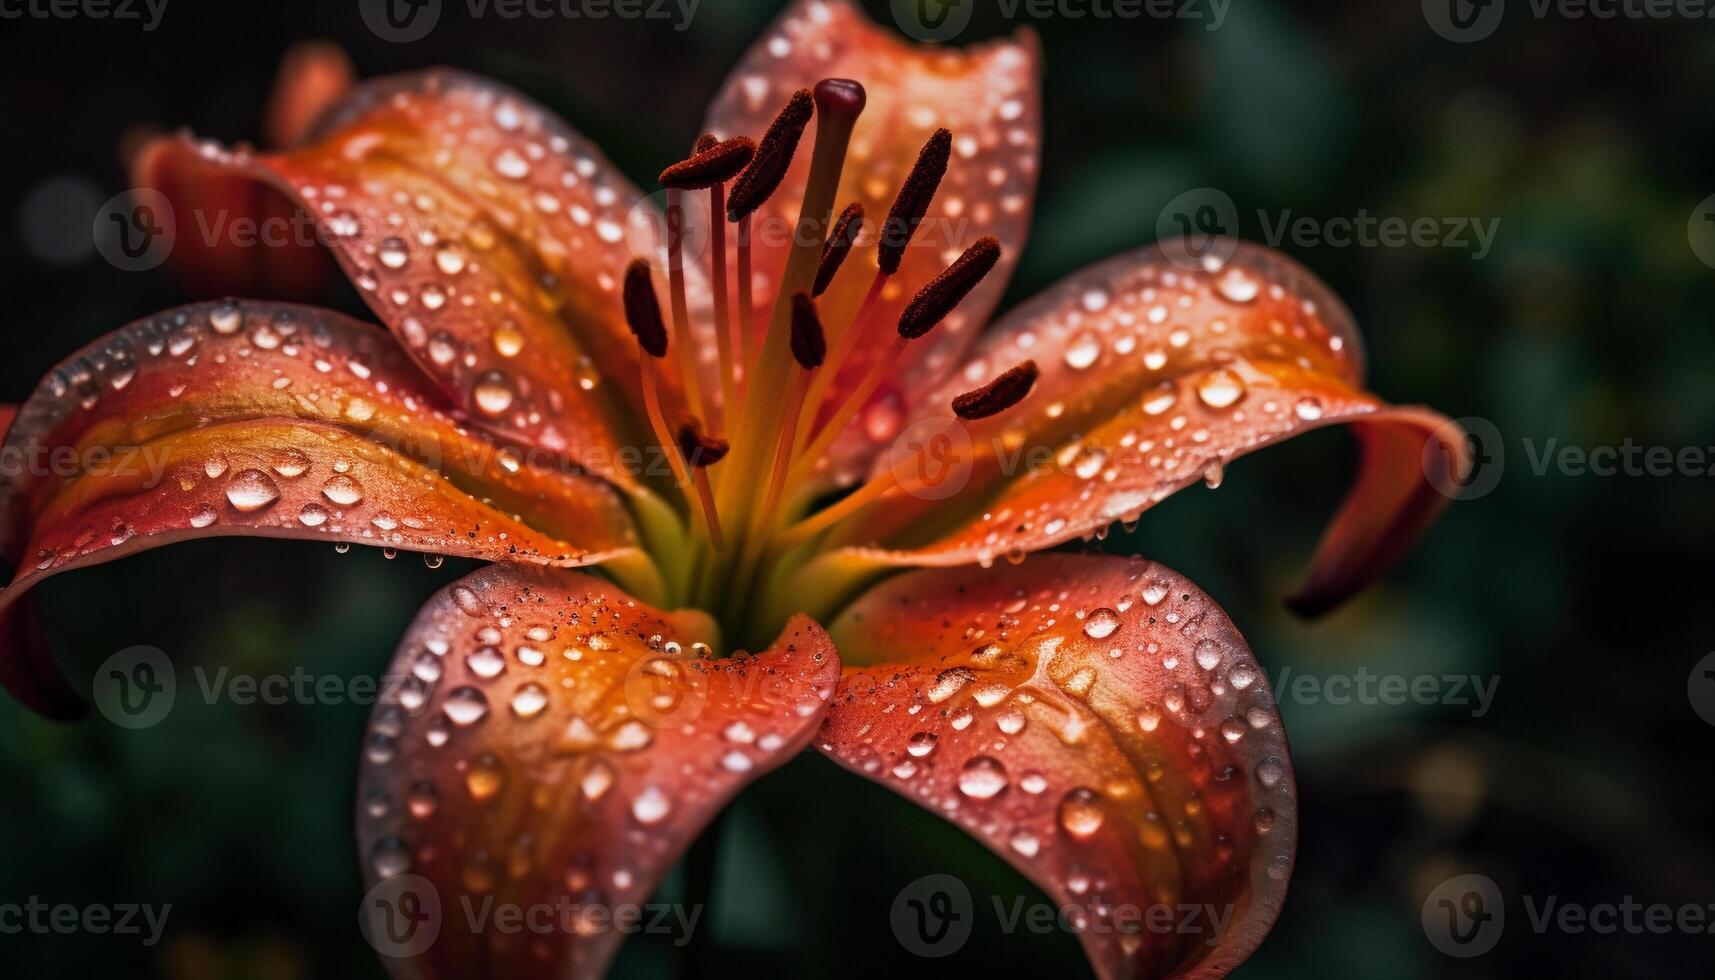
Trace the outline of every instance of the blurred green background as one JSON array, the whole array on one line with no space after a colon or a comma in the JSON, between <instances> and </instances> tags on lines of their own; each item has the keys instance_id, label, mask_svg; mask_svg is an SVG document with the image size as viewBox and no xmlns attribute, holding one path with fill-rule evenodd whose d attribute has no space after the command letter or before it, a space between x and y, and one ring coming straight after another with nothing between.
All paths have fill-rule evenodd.
<instances>
[{"instance_id":1,"label":"blurred green background","mask_svg":"<svg viewBox=\"0 0 1715 980\"><path fill-rule=\"evenodd\" d=\"M1492 36L1464 45L1437 36L1416 3L1233 1L1219 31L1185 19L1033 19L1044 45L1047 142L1035 231L1009 295L1011 304L1091 262L1153 239L1162 206L1190 188L1219 187L1235 201L1245 237L1264 238L1257 211L1325 220L1367 214L1498 221L1492 250L1284 244L1352 306L1369 345L1372 387L1385 397L1490 421L1507 459L1493 492L1455 505L1403 565L1347 609L1308 624L1281 609L1351 471L1346 434L1321 433L1235 463L1220 489L1183 492L1101 547L1156 558L1187 573L1226 607L1272 675L1476 675L1499 686L1487 714L1459 705L1284 703L1302 795L1299 865L1282 919L1241 977L1708 976L1715 972L1715 936L1534 934L1520 900L1715 904L1708 779L1715 737L1686 696L1691 667L1710 650L1715 513L1708 474L1597 477L1534 471L1530 454L1548 444L1715 446L1715 270L1692 249L1699 204L1715 190L1715 30L1707 21L1536 17L1518 0ZM116 144L135 124L180 125L223 139L254 137L277 59L292 41L327 36L347 47L365 76L447 62L525 89L594 137L633 178L646 178L693 139L707 98L780 4L706 0L685 32L658 21L477 20L452 2L428 39L387 44L365 29L355 2L264 5L172 0L156 31L116 22L0 20L0 118L4 118L0 400L17 401L67 351L134 318L189 299L164 276L118 272L92 255L53 262L30 242L26 203L49 180L81 181L102 199L125 187ZM363 705L245 707L185 697L164 724L132 733L100 721L54 726L0 700L0 900L172 903L166 938L153 949L117 936L0 935L7 975L216 978L381 977L355 925L361 885L350 826ZM708 972L770 976L1082 975L1087 969L1071 935L1004 934L990 916L954 958L917 960L894 941L887 915L895 894L918 876L949 871L969 882L978 903L1038 893L997 859L938 819L809 755L746 792L722 831L719 883L708 914ZM420 601L469 567L275 542L222 540L169 549L57 579L40 590L56 646L73 677L134 643L160 646L180 664L351 676L381 672ZM1419 920L1427 891L1463 871L1489 875L1509 898L1507 930L1493 952L1466 961L1436 951ZM618 973L654 977L675 968L671 947L645 939L624 948ZM998 5L983 3L966 39L1010 31ZM348 292L329 301L362 313Z\"/></svg>"}]
</instances>

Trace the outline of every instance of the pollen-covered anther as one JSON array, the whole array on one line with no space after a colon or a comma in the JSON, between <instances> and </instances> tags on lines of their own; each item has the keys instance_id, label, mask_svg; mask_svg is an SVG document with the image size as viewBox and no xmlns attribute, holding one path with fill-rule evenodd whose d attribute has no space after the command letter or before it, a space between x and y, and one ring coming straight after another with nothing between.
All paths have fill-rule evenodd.
<instances>
[{"instance_id":1,"label":"pollen-covered anther","mask_svg":"<svg viewBox=\"0 0 1715 980\"><path fill-rule=\"evenodd\" d=\"M698 140L698 149L692 156L663 170L657 179L663 187L681 190L702 190L730 180L744 170L756 155L756 145L747 137L740 136L724 141L719 141L705 147L705 142L713 137Z\"/></svg>"},{"instance_id":2,"label":"pollen-covered anther","mask_svg":"<svg viewBox=\"0 0 1715 980\"><path fill-rule=\"evenodd\" d=\"M955 397L952 402L952 410L961 419L972 421L988 418L1014 407L1028 396L1040 375L1036 361L1028 360L1013 367L982 387Z\"/></svg>"},{"instance_id":3,"label":"pollen-covered anther","mask_svg":"<svg viewBox=\"0 0 1715 980\"><path fill-rule=\"evenodd\" d=\"M677 434L678 449L686 464L694 468L705 468L715 465L725 458L730 450L729 441L705 434L699 420L692 419L681 426Z\"/></svg>"},{"instance_id":4,"label":"pollen-covered anther","mask_svg":"<svg viewBox=\"0 0 1715 980\"><path fill-rule=\"evenodd\" d=\"M890 276L897 273L902 263L904 254L929 208L948 167L952 143L952 133L944 128L936 131L922 149L910 173L903 184L882 226L877 260L882 272Z\"/></svg>"},{"instance_id":5,"label":"pollen-covered anther","mask_svg":"<svg viewBox=\"0 0 1715 980\"><path fill-rule=\"evenodd\" d=\"M824 329L814 302L809 295L801 292L793 296L790 343L792 355L800 367L807 371L820 367L825 360L827 352Z\"/></svg>"},{"instance_id":6,"label":"pollen-covered anther","mask_svg":"<svg viewBox=\"0 0 1715 980\"><path fill-rule=\"evenodd\" d=\"M753 213L778 189L790 166L801 138L814 113L814 103L809 89L799 89L770 125L756 146L754 157L733 186L729 198L727 212L729 221L737 222Z\"/></svg>"},{"instance_id":7,"label":"pollen-covered anther","mask_svg":"<svg viewBox=\"0 0 1715 980\"><path fill-rule=\"evenodd\" d=\"M908 339L920 338L942 321L995 267L1001 256L1001 245L994 237L984 237L970 247L946 269L923 287L901 313L898 328L899 335Z\"/></svg>"},{"instance_id":8,"label":"pollen-covered anther","mask_svg":"<svg viewBox=\"0 0 1715 980\"><path fill-rule=\"evenodd\" d=\"M650 356L657 359L665 357L668 350L668 335L652 279L650 266L646 261L639 259L633 261L626 269L623 286L623 304L626 321L641 348Z\"/></svg>"},{"instance_id":9,"label":"pollen-covered anther","mask_svg":"<svg viewBox=\"0 0 1715 980\"><path fill-rule=\"evenodd\" d=\"M837 219L826 243L813 282L812 297L820 297L829 287L863 231L865 210L860 202L849 204Z\"/></svg>"}]
</instances>

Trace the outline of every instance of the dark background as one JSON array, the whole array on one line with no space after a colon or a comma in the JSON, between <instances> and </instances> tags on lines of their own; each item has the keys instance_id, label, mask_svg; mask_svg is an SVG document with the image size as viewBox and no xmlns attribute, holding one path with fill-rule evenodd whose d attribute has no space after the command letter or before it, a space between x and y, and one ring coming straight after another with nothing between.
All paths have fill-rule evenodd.
<instances>
[{"instance_id":1,"label":"dark background","mask_svg":"<svg viewBox=\"0 0 1715 980\"><path fill-rule=\"evenodd\" d=\"M1343 432L1317 434L1234 464L1221 490L1188 490L1103 547L1148 554L1188 573L1228 609L1272 675L1478 675L1500 681L1492 710L1478 719L1470 706L1297 703L1282 693L1302 794L1299 865L1283 917L1242 977L1711 976L1715 935L1535 935L1523 902L1715 904L1709 782L1715 731L1694 713L1686 690L1693 665L1711 649L1712 480L1705 472L1607 477L1535 471L1530 454L1549 444L1715 446L1714 272L1691 248L1694 212L1715 187L1715 26L1709 20L1539 19L1517 0L1493 37L1458 45L1434 34L1417 3L1234 1L1221 31L1183 20L1045 20L1047 139L1036 227L1008 303L1108 254L1152 240L1161 206L1191 187L1220 187L1236 201L1246 237L1264 236L1255 213L1499 219L1493 251L1479 260L1466 248L1285 246L1346 298L1364 328L1377 393L1492 422L1507 458L1494 492L1456 505L1404 564L1347 609L1308 625L1280 608L1345 484L1352 452ZM467 20L457 1L423 42L390 44L365 29L355 4L170 0L160 27L84 20L0 20L0 339L0 399L17 402L63 354L129 320L192 298L160 274L118 272L93 254L52 261L24 204L46 181L71 179L100 202L126 185L116 146L133 125L185 126L220 139L254 138L278 56L295 40L327 36L347 47L364 76L447 62L525 89L592 137L634 178L647 178L693 139L708 97L779 4L705 0L687 32L658 21ZM355 927L360 886L351 801L363 705L246 707L185 697L163 725L129 733L100 720L57 727L0 702L0 901L172 903L166 939L155 949L112 936L0 935L8 975L215 978L379 977L383 970ZM902 886L925 874L950 871L968 881L979 904L1038 894L997 859L936 818L809 755L746 792L724 828L721 879L707 916L715 966L758 976L1078 975L1087 969L1071 935L1003 935L990 915L953 959L914 959L892 937L887 910ZM178 661L256 673L377 674L422 598L469 569L311 545L229 539L169 549L57 579L40 590L59 652L75 677L127 645L154 644ZM1506 895L1507 931L1492 953L1463 961L1436 951L1419 920L1426 893L1462 871L1488 874ZM643 940L624 948L621 973L656 976L674 963L665 943ZM985 3L966 39L1010 29ZM362 313L347 292L328 302Z\"/></svg>"}]
</instances>

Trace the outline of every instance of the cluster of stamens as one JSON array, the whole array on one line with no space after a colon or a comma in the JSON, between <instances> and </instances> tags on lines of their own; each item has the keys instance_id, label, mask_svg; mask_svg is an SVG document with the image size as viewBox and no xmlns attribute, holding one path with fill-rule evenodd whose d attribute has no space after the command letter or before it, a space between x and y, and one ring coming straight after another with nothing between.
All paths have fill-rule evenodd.
<instances>
[{"instance_id":1,"label":"cluster of stamens","mask_svg":"<svg viewBox=\"0 0 1715 980\"><path fill-rule=\"evenodd\" d=\"M830 221L851 132L866 100L860 83L829 78L793 95L760 139L701 137L690 157L663 170L658 180L665 189L670 323L663 318L650 265L639 259L628 268L624 284L625 314L642 353L642 386L649 422L695 517L697 552L687 564L687 592L707 598L717 582L740 603L753 585L762 559L801 547L874 503L898 485L898 465L812 515L797 514L818 462L892 373L910 344L933 331L997 265L1002 249L994 238L982 238L918 291L904 309L891 340L852 390L829 396L837 375L860 344L880 344L873 325L883 290L901 268L906 250L924 219L950 162L952 134L943 128L931 135L878 230L877 270L851 321L830 340L815 303L840 274L866 227L864 208L853 202ZM812 163L794 241L766 331L757 331L752 281L752 219L783 183L811 119L818 119ZM700 389L690 330L684 266L687 192L706 192L712 229L709 269L723 411L717 416ZM1036 379L1036 365L1027 361L950 404L957 420L975 420L998 414L1025 399ZM663 409L661 370L677 378L690 417L671 421ZM728 225L734 234L736 289L728 290ZM709 468L728 460L712 483Z\"/></svg>"}]
</instances>

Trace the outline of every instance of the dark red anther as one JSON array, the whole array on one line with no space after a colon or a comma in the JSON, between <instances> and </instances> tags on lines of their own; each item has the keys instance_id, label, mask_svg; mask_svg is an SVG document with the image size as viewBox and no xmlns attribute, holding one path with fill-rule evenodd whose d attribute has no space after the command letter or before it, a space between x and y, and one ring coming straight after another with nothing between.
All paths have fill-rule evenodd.
<instances>
[{"instance_id":1,"label":"dark red anther","mask_svg":"<svg viewBox=\"0 0 1715 980\"><path fill-rule=\"evenodd\" d=\"M728 204L728 220L736 222L753 213L777 190L789 169L802 134L813 116L814 104L809 89L801 89L795 93L770 125L757 145L754 157L748 167L738 178L731 191Z\"/></svg>"},{"instance_id":2,"label":"dark red anther","mask_svg":"<svg viewBox=\"0 0 1715 980\"><path fill-rule=\"evenodd\" d=\"M718 184L722 184L736 176L748 166L757 151L755 145L749 138L740 136L703 149L703 139L698 142L699 149L694 155L663 170L657 179L663 187L681 190L703 190Z\"/></svg>"},{"instance_id":3,"label":"dark red anther","mask_svg":"<svg viewBox=\"0 0 1715 980\"><path fill-rule=\"evenodd\" d=\"M881 230L878 264L884 273L890 276L899 271L905 250L923 220L948 167L951 151L952 133L943 127L937 130L925 145L896 198Z\"/></svg>"},{"instance_id":4,"label":"dark red anther","mask_svg":"<svg viewBox=\"0 0 1715 980\"><path fill-rule=\"evenodd\" d=\"M818 297L824 293L843 264L862 232L865 212L861 203L852 203L841 213L825 246L815 276L811 296Z\"/></svg>"},{"instance_id":5,"label":"dark red anther","mask_svg":"<svg viewBox=\"0 0 1715 980\"><path fill-rule=\"evenodd\" d=\"M791 351L798 364L806 370L814 370L824 362L827 351L824 330L814 303L809 295L801 292L794 295L791 316L791 330L790 341Z\"/></svg>"},{"instance_id":6,"label":"dark red anther","mask_svg":"<svg viewBox=\"0 0 1715 980\"><path fill-rule=\"evenodd\" d=\"M1013 407L1026 398L1039 377L1039 370L1035 361L1027 360L1005 372L986 385L958 396L952 402L952 409L959 418L971 421L991 417Z\"/></svg>"},{"instance_id":7,"label":"dark red anther","mask_svg":"<svg viewBox=\"0 0 1715 980\"><path fill-rule=\"evenodd\" d=\"M623 304L626 321L642 349L654 358L664 358L668 349L668 334L664 323L649 264L638 258L627 267L623 283Z\"/></svg>"},{"instance_id":8,"label":"dark red anther","mask_svg":"<svg viewBox=\"0 0 1715 980\"><path fill-rule=\"evenodd\" d=\"M724 459L730 450L730 444L725 440L705 434L699 420L693 419L680 427L677 436L678 448L687 465L693 468L710 467Z\"/></svg>"},{"instance_id":9,"label":"dark red anther","mask_svg":"<svg viewBox=\"0 0 1715 980\"><path fill-rule=\"evenodd\" d=\"M1001 255L1001 247L997 239L985 236L968 249L946 269L927 284L913 297L901 314L898 327L899 334L908 339L916 339L926 334L938 324L993 270Z\"/></svg>"}]
</instances>

